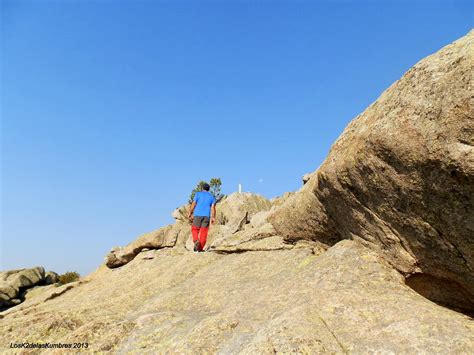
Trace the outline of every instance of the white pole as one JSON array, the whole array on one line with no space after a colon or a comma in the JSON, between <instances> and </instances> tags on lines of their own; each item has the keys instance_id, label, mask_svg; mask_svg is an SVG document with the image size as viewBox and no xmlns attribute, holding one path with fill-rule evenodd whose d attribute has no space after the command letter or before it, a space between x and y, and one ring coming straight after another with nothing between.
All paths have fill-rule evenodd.
<instances>
[{"instance_id":1,"label":"white pole","mask_svg":"<svg viewBox=\"0 0 474 355\"><path fill-rule=\"evenodd\" d=\"M239 195L242 191L242 186L239 182L238 187L238 189Z\"/></svg>"}]
</instances>

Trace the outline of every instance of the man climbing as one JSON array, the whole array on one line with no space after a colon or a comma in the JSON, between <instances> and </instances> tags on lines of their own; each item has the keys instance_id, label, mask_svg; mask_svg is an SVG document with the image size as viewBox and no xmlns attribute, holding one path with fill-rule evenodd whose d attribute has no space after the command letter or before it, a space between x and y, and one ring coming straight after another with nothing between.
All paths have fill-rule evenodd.
<instances>
[{"instance_id":1,"label":"man climbing","mask_svg":"<svg viewBox=\"0 0 474 355\"><path fill-rule=\"evenodd\" d=\"M209 184L206 183L202 186L203 190L196 193L191 206L188 217L192 222L192 235L194 246L194 252L203 251L205 245L207 240L207 236L210 222L213 224L215 223L216 209L216 198L209 192L210 188Z\"/></svg>"}]
</instances>

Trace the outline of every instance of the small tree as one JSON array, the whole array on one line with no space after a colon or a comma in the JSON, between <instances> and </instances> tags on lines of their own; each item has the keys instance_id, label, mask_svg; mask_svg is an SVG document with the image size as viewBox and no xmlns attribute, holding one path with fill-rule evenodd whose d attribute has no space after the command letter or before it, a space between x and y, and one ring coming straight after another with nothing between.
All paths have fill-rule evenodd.
<instances>
[{"instance_id":1,"label":"small tree","mask_svg":"<svg viewBox=\"0 0 474 355\"><path fill-rule=\"evenodd\" d=\"M224 196L221 192L221 188L222 182L220 178L212 178L210 181L209 186L210 184L210 191L214 196L215 197L217 202L219 202Z\"/></svg>"},{"instance_id":2,"label":"small tree","mask_svg":"<svg viewBox=\"0 0 474 355\"><path fill-rule=\"evenodd\" d=\"M210 187L210 191L209 192L215 197L217 202L219 202L225 195L221 193L221 188L222 182L220 178L212 178L209 183ZM188 201L190 203L192 203L196 192L203 191L203 187L206 182L204 181L200 181L192 191Z\"/></svg>"}]
</instances>

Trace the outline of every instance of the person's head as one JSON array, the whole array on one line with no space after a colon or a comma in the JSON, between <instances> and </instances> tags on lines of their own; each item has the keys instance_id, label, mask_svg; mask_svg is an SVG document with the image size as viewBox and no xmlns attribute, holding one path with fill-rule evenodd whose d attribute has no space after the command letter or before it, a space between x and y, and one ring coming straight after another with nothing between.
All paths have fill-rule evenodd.
<instances>
[{"instance_id":1,"label":"person's head","mask_svg":"<svg viewBox=\"0 0 474 355\"><path fill-rule=\"evenodd\" d=\"M209 191L210 189L210 185L206 183L205 182L202 186L203 191Z\"/></svg>"}]
</instances>

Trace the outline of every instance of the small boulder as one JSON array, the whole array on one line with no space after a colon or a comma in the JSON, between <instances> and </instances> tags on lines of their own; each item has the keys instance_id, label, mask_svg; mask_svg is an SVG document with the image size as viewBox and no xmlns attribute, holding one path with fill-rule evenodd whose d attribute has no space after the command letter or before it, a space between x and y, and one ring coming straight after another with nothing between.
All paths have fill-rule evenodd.
<instances>
[{"instance_id":1,"label":"small boulder","mask_svg":"<svg viewBox=\"0 0 474 355\"><path fill-rule=\"evenodd\" d=\"M302 179L303 185L307 183L310 179L311 178L311 174L309 173L308 173L304 175L303 174Z\"/></svg>"},{"instance_id":2,"label":"small boulder","mask_svg":"<svg viewBox=\"0 0 474 355\"><path fill-rule=\"evenodd\" d=\"M44 283L47 285L57 283L59 280L59 275L56 273L52 271L48 271L50 272L46 272L45 277Z\"/></svg>"},{"instance_id":3,"label":"small boulder","mask_svg":"<svg viewBox=\"0 0 474 355\"><path fill-rule=\"evenodd\" d=\"M187 222L188 221L189 205L184 205L174 210L171 215L177 221L183 222Z\"/></svg>"}]
</instances>

